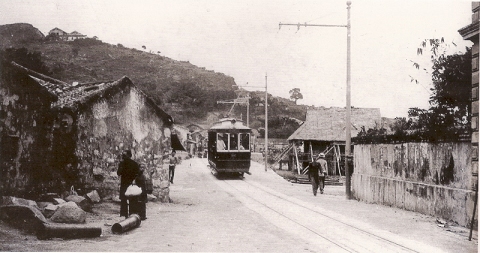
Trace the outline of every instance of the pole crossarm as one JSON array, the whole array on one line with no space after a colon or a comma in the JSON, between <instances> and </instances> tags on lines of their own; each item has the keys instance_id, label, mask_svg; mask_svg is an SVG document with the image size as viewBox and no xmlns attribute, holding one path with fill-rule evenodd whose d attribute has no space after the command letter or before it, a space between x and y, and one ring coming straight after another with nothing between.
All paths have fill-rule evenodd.
<instances>
[{"instance_id":1,"label":"pole crossarm","mask_svg":"<svg viewBox=\"0 0 480 253\"><path fill-rule=\"evenodd\" d=\"M297 26L297 30L298 29L302 26L306 27L309 26L326 27L343 27L347 28L349 26L347 25L337 25L319 24L311 24L303 23L305 24L296 23L298 24L288 23L281 23L280 21L279 26L279 30L283 24L283 26Z\"/></svg>"},{"instance_id":2,"label":"pole crossarm","mask_svg":"<svg viewBox=\"0 0 480 253\"><path fill-rule=\"evenodd\" d=\"M349 167L349 158L352 158L351 151L351 62L350 58L351 50L350 42L351 38L351 22L350 17L351 1L347 1L347 25L335 25L313 24L307 24L306 21L303 25L299 23L295 24L284 23L286 24L279 23L279 28L280 30L282 25L297 26L297 30L299 30L301 26L332 27L343 27L347 28L347 62L346 85L347 86L346 93L346 124L345 137L346 141L345 150L345 172L346 182L345 180L346 195L347 199L351 199L351 186L350 182L351 178Z\"/></svg>"}]
</instances>

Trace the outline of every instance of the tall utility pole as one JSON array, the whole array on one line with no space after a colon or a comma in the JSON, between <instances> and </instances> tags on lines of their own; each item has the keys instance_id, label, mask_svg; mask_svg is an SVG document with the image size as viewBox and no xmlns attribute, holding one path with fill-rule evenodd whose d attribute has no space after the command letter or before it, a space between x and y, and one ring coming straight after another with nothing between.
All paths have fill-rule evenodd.
<instances>
[{"instance_id":1,"label":"tall utility pole","mask_svg":"<svg viewBox=\"0 0 480 253\"><path fill-rule=\"evenodd\" d=\"M314 24L310 24L304 23L303 25L299 23L297 24L285 24L279 23L279 29L283 25L293 26L297 26L299 30L301 26L334 27L347 27L347 76L346 81L347 85L346 92L346 115L345 126L346 136L345 159L346 191L346 195L347 199L351 199L351 191L350 186L351 178L348 161L352 157L351 154L351 104L350 99L351 95L350 92L351 78L351 74L350 67L351 69L350 52L350 42L351 36L350 29L351 31L350 17L351 1L347 1L347 25L334 25Z\"/></svg>"},{"instance_id":2,"label":"tall utility pole","mask_svg":"<svg viewBox=\"0 0 480 253\"><path fill-rule=\"evenodd\" d=\"M267 171L268 155L268 99L267 80L267 74L266 72L265 79L265 139L264 137L265 141L265 171Z\"/></svg>"}]
</instances>

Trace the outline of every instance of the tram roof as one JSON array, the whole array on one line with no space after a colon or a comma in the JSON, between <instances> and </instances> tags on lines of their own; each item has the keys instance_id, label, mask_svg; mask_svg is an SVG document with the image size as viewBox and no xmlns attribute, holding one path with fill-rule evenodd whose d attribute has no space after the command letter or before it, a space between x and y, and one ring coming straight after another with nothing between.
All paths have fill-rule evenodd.
<instances>
[{"instance_id":1,"label":"tram roof","mask_svg":"<svg viewBox=\"0 0 480 253\"><path fill-rule=\"evenodd\" d=\"M234 119L235 118L224 118L219 121L214 123L214 125L210 128L211 130L224 129L239 129L250 130L252 129L248 127L243 124L243 121Z\"/></svg>"}]
</instances>

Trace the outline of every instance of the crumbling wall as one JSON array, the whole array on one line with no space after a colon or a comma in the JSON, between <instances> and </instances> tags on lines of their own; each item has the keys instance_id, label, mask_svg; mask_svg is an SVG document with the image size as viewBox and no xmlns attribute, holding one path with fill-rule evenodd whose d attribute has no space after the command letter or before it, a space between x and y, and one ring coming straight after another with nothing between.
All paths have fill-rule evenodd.
<instances>
[{"instance_id":1,"label":"crumbling wall","mask_svg":"<svg viewBox=\"0 0 480 253\"><path fill-rule=\"evenodd\" d=\"M168 180L168 172L163 165L163 154L170 148L170 130L149 104L145 102L145 96L135 88L128 86L123 91L97 101L79 113L76 123L77 127L77 146L75 153L78 160L78 169L86 189L96 189L102 197L113 197L118 195L119 185L119 179L116 173L122 150L128 149L132 150L134 160L145 167L146 178L153 178L154 188L153 194L161 201L169 201Z\"/></svg>"},{"instance_id":2,"label":"crumbling wall","mask_svg":"<svg viewBox=\"0 0 480 253\"><path fill-rule=\"evenodd\" d=\"M469 224L472 217L474 194L472 190L473 182L471 162L471 142L459 142L457 143L415 143L393 144L367 144L355 145L354 152L354 172L352 176L352 189L354 198L368 202L388 205L439 217L454 221L461 225L465 226Z\"/></svg>"},{"instance_id":3,"label":"crumbling wall","mask_svg":"<svg viewBox=\"0 0 480 253\"><path fill-rule=\"evenodd\" d=\"M5 75L0 81L0 195L11 195L23 197L32 197L50 187L50 184L53 174L45 164L51 135L50 130L50 125L53 120L49 112L49 107L53 98L49 96L32 80L28 76L19 74L7 77Z\"/></svg>"}]
</instances>

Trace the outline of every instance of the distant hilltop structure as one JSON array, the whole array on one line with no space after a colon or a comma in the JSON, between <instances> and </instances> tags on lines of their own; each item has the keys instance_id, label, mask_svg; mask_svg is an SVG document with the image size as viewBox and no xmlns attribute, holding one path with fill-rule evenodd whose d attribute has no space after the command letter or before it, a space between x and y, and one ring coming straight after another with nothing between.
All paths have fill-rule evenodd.
<instances>
[{"instance_id":1,"label":"distant hilltop structure","mask_svg":"<svg viewBox=\"0 0 480 253\"><path fill-rule=\"evenodd\" d=\"M87 37L87 36L80 33L76 31L71 32L73 33L68 33L56 27L54 29L50 30L48 35L54 37L58 37L58 39L66 41L73 41L79 39L83 39Z\"/></svg>"}]
</instances>

